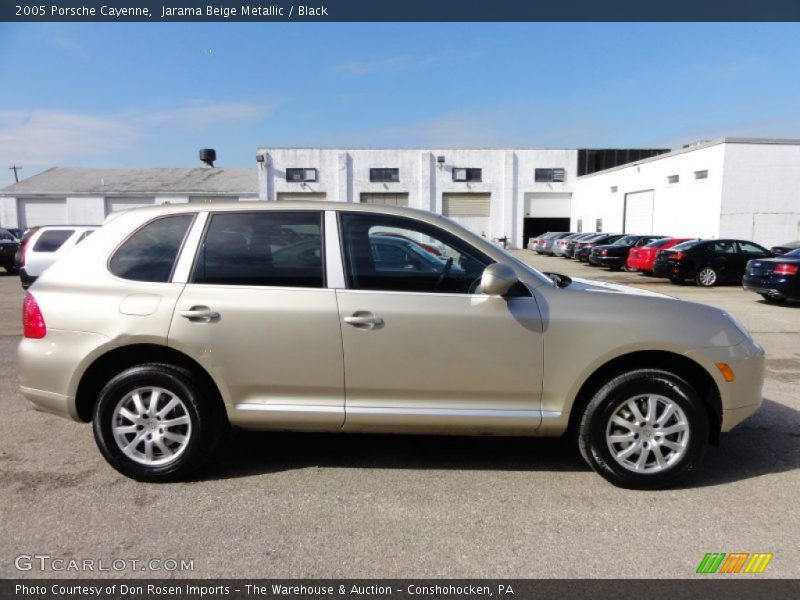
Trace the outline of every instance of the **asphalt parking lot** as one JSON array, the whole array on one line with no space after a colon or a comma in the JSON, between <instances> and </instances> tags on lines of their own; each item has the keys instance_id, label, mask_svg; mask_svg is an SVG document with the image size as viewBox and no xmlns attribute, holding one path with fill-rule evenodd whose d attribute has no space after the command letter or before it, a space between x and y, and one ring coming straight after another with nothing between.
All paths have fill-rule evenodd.
<instances>
[{"instance_id":1,"label":"asphalt parking lot","mask_svg":"<svg viewBox=\"0 0 800 600\"><path fill-rule=\"evenodd\" d=\"M106 465L94 445L90 427L34 411L17 392L16 347L20 333L19 310L23 294L15 277L0 275L0 543L0 577L77 576L70 572L17 571L14 565L17 555L46 554L67 559L191 559L195 570L179 573L124 571L97 573L102 576L281 577L691 577L706 552L769 552L775 555L762 577L800 577L800 520L797 509L800 481L800 305L773 306L733 285L708 290L672 284L637 274L615 273L521 250L516 254L543 270L625 283L725 308L745 323L768 354L763 409L723 439L721 447L708 449L700 469L678 489L656 492L633 492L615 488L590 471L569 442L558 440L253 433L234 433L197 482L166 485L139 484L122 477Z\"/></svg>"}]
</instances>

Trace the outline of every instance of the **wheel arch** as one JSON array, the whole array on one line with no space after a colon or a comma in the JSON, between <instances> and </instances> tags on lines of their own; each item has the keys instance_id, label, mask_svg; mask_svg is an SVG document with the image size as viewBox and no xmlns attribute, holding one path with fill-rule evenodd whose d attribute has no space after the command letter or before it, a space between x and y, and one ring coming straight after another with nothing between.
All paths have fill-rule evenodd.
<instances>
[{"instance_id":1,"label":"wheel arch","mask_svg":"<svg viewBox=\"0 0 800 600\"><path fill-rule=\"evenodd\" d=\"M214 400L224 407L224 402L218 387L208 372L192 358L175 349L157 344L139 343L112 349L96 358L83 373L77 387L75 402L76 412L81 421L90 422L99 393L105 384L118 373L133 366L149 363L161 363L170 364L184 369L198 377L202 385L212 393Z\"/></svg>"},{"instance_id":2,"label":"wheel arch","mask_svg":"<svg viewBox=\"0 0 800 600\"><path fill-rule=\"evenodd\" d=\"M710 442L718 446L722 420L722 406L720 392L713 378L704 367L690 358L674 352L659 350L645 350L624 354L613 358L596 369L581 385L570 410L568 432L577 433L582 414L596 392L612 378L625 372L643 368L649 368L668 371L684 379L697 390L705 406L709 419Z\"/></svg>"}]
</instances>

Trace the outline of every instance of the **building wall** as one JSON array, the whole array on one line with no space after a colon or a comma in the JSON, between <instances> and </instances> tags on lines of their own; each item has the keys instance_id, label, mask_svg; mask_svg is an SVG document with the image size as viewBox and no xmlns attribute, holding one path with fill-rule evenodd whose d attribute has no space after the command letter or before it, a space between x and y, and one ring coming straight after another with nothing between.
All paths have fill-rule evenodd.
<instances>
[{"instance_id":1,"label":"building wall","mask_svg":"<svg viewBox=\"0 0 800 600\"><path fill-rule=\"evenodd\" d=\"M768 247L800 238L800 146L776 144L726 144L720 236L749 239Z\"/></svg>"},{"instance_id":2,"label":"building wall","mask_svg":"<svg viewBox=\"0 0 800 600\"><path fill-rule=\"evenodd\" d=\"M583 177L576 182L572 199L571 228L576 231L578 220L582 220L583 231L595 231L595 219L602 219L602 232L623 232L623 221L626 195L653 189L653 233L667 235L712 238L720 236L720 212L724 171L724 143L692 151L676 154L656 160ZM695 181L694 171L708 170L708 179ZM679 183L668 183L667 178L672 175L679 175ZM627 233L648 233L631 231Z\"/></svg>"},{"instance_id":3,"label":"building wall","mask_svg":"<svg viewBox=\"0 0 800 600\"><path fill-rule=\"evenodd\" d=\"M491 238L508 237L513 246L522 247L523 220L529 208L525 201L550 200L549 195L557 194L561 197L570 194L576 178L577 150L521 149L260 149L259 154L265 157L259 172L260 197L265 200L276 200L279 194L288 192L305 193L325 193L328 201L359 202L362 193L407 193L410 207L441 213L443 193L487 193L491 195L491 214L489 231L485 232ZM286 168L318 168L318 181L304 184L286 181ZM563 168L566 172L565 183L535 183L534 172L535 168ZM400 182L376 183L369 180L369 169L381 167L399 169ZM453 182L452 177L453 168L482 168L482 182ZM567 204L561 203L562 217L570 216ZM437 156L444 156L444 164L437 161ZM541 197L530 196L538 192Z\"/></svg>"}]
</instances>

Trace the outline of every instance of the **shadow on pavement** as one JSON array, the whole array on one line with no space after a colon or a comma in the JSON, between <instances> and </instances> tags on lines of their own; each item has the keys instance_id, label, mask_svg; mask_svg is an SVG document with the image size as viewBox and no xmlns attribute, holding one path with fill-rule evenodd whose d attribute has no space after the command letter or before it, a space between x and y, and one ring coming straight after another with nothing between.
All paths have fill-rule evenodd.
<instances>
[{"instance_id":1,"label":"shadow on pavement","mask_svg":"<svg viewBox=\"0 0 800 600\"><path fill-rule=\"evenodd\" d=\"M569 436L561 439L533 438L423 436L264 432L234 431L210 465L199 474L199 479L229 479L310 467L337 468L484 470L548 472L589 471ZM766 400L759 411L747 421L723 437L719 448L708 447L699 467L680 487L687 488L719 485L775 473L791 471L800 467L800 412L777 402Z\"/></svg>"}]
</instances>

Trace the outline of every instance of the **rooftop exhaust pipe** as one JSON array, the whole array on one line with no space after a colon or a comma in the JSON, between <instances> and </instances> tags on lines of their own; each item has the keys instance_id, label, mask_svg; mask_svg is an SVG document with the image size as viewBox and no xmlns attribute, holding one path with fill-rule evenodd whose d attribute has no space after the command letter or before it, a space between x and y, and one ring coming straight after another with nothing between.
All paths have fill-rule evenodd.
<instances>
[{"instance_id":1,"label":"rooftop exhaust pipe","mask_svg":"<svg viewBox=\"0 0 800 600\"><path fill-rule=\"evenodd\" d=\"M213 149L201 149L199 152L199 157L200 161L204 163L206 167L213 168L214 166L214 162L216 159L216 151Z\"/></svg>"}]
</instances>

